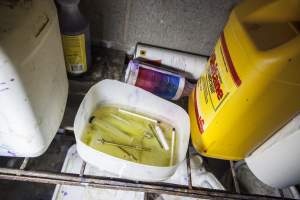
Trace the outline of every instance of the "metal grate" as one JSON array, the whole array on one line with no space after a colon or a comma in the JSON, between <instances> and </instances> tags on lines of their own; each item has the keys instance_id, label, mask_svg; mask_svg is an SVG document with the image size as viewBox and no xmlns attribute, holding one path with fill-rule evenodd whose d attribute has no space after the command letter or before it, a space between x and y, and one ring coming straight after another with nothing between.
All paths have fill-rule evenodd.
<instances>
[{"instance_id":1,"label":"metal grate","mask_svg":"<svg viewBox=\"0 0 300 200\"><path fill-rule=\"evenodd\" d=\"M189 186L158 182L152 182L136 181L125 179L116 178L85 175L84 174L86 163L83 161L81 168L80 173L76 174L66 173L58 173L46 171L35 171L26 168L29 158L25 158L19 168L0 168L0 179L4 179L17 181L32 182L50 184L56 184L80 186L88 186L98 188L142 192L160 194L165 194L198 198L210 198L233 199L281 199L283 198L270 196L234 193L230 192L196 187L192 187L192 181L189 155L189 151L186 158L187 162L188 184Z\"/></svg>"}]
</instances>

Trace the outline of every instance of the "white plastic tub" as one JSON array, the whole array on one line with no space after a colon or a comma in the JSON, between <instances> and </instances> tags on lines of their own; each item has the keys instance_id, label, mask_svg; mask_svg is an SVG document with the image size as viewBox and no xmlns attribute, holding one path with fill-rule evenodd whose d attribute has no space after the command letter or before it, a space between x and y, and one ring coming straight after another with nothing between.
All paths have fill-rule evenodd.
<instances>
[{"instance_id":1,"label":"white plastic tub","mask_svg":"<svg viewBox=\"0 0 300 200\"><path fill-rule=\"evenodd\" d=\"M118 175L118 177L123 178L135 179L149 181L156 181L166 179L173 175L177 167L185 158L188 146L190 134L190 124L188 115L182 108L174 104L156 96L142 89L118 81L110 80L104 80L93 86L88 92L82 102L75 118L74 129L78 152L81 158L87 162L101 169ZM177 131L176 140L178 141L177 152L177 164L169 167L158 167L140 164L120 159L98 151L88 146L81 141L81 137L92 113L99 105L114 104L129 107L140 112L146 113L154 117L170 123L175 127Z\"/></svg>"}]
</instances>

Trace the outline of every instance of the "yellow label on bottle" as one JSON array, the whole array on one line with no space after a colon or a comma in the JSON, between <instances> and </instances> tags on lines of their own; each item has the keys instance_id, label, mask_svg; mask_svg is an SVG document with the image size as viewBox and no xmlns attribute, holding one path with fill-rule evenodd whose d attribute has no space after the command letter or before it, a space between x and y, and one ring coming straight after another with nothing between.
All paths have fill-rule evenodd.
<instances>
[{"instance_id":1,"label":"yellow label on bottle","mask_svg":"<svg viewBox=\"0 0 300 200\"><path fill-rule=\"evenodd\" d=\"M241 83L241 81L238 76L236 72L229 54L225 40L225 39L222 33L220 40L217 43L213 53L209 59L206 68L206 72L200 78L197 84L194 97L196 115L197 119L198 127L202 134L211 122L220 108L228 98L230 94L232 94Z\"/></svg>"},{"instance_id":2,"label":"yellow label on bottle","mask_svg":"<svg viewBox=\"0 0 300 200\"><path fill-rule=\"evenodd\" d=\"M65 60L67 71L74 74L78 74L83 73L87 71L87 64L86 51L85 38L84 34L79 34L81 35L72 36L66 35L62 35L63 48L64 52Z\"/></svg>"}]
</instances>

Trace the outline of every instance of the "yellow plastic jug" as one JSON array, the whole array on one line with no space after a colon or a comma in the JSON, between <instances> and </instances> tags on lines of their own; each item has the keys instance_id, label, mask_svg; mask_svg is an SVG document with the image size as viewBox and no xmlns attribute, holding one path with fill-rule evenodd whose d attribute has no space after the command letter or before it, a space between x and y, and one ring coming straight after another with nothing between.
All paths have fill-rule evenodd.
<instances>
[{"instance_id":1,"label":"yellow plastic jug","mask_svg":"<svg viewBox=\"0 0 300 200\"><path fill-rule=\"evenodd\" d=\"M191 120L192 141L194 146L202 155L221 159L238 160L243 159L292 118L300 111L300 0L246 0L234 8L209 60L205 72L198 81L197 85L189 99L189 113Z\"/></svg>"}]
</instances>

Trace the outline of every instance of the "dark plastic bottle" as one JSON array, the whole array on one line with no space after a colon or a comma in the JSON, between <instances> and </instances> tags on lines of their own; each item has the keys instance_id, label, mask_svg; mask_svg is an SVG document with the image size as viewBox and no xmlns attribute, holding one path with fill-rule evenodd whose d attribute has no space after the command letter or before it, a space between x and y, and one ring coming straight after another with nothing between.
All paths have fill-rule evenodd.
<instances>
[{"instance_id":1,"label":"dark plastic bottle","mask_svg":"<svg viewBox=\"0 0 300 200\"><path fill-rule=\"evenodd\" d=\"M66 68L69 74L74 75L80 75L85 73L91 65L91 52L90 35L89 24L85 18L82 15L78 7L80 0L56 0L58 8L58 13L62 38Z\"/></svg>"}]
</instances>

